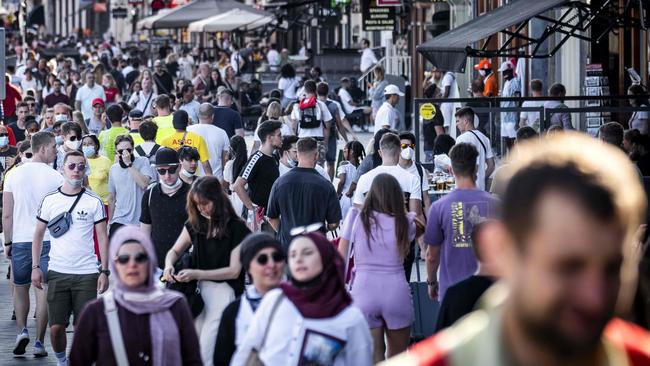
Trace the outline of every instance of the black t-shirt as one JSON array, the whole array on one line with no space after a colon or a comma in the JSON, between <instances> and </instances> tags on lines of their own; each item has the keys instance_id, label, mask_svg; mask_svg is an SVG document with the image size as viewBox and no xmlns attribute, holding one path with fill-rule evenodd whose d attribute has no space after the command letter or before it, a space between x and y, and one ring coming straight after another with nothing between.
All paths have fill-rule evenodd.
<instances>
[{"instance_id":1,"label":"black t-shirt","mask_svg":"<svg viewBox=\"0 0 650 366\"><path fill-rule=\"evenodd\" d=\"M253 203L262 207L267 207L272 186L279 176L279 171L278 162L274 157L266 155L259 150L251 156L242 170L240 176L248 182L248 193Z\"/></svg>"},{"instance_id":2,"label":"black t-shirt","mask_svg":"<svg viewBox=\"0 0 650 366\"><path fill-rule=\"evenodd\" d=\"M433 150L434 141L437 136L437 134L435 130L435 126L444 126L444 118L442 113L438 105L434 104L433 103L435 111L434 116L432 120L423 120L423 130L424 150Z\"/></svg>"},{"instance_id":3,"label":"black t-shirt","mask_svg":"<svg viewBox=\"0 0 650 366\"><path fill-rule=\"evenodd\" d=\"M243 129L243 126L240 114L236 111L229 107L224 107L218 106L214 108L213 124L218 127L224 130L227 134L229 139L230 138L235 135L235 129Z\"/></svg>"},{"instance_id":4,"label":"black t-shirt","mask_svg":"<svg viewBox=\"0 0 650 366\"><path fill-rule=\"evenodd\" d=\"M166 255L182 232L183 227L188 218L186 209L187 195L191 186L183 182L182 185L176 193L170 197L162 192L160 184L157 184L147 190L142 197L140 222L151 225L151 236L157 256L159 268L164 268L164 264Z\"/></svg>"},{"instance_id":5,"label":"black t-shirt","mask_svg":"<svg viewBox=\"0 0 650 366\"><path fill-rule=\"evenodd\" d=\"M295 227L317 223L338 223L342 217L340 206L336 193L332 184L324 178L314 169L296 167L278 179L273 186L266 215L270 218L280 218L280 226L279 239L282 243L284 251L287 251L291 239L290 230Z\"/></svg>"},{"instance_id":6,"label":"black t-shirt","mask_svg":"<svg viewBox=\"0 0 650 366\"><path fill-rule=\"evenodd\" d=\"M185 225L192 239L193 247L193 251L192 255L195 268L202 270L211 270L228 267L230 263L230 259L231 251L237 247L250 232L245 223L240 218L232 218L227 225L227 231L223 237L217 238L208 238L203 234L196 233L188 221ZM237 297L243 292L244 286L244 273L243 269L238 278L232 280L218 281L214 282L226 282L232 287Z\"/></svg>"},{"instance_id":7,"label":"black t-shirt","mask_svg":"<svg viewBox=\"0 0 650 366\"><path fill-rule=\"evenodd\" d=\"M158 88L158 93L163 94L171 94L174 90L174 85L172 77L168 72L163 70L161 75L154 73L154 80Z\"/></svg>"},{"instance_id":8,"label":"black t-shirt","mask_svg":"<svg viewBox=\"0 0 650 366\"><path fill-rule=\"evenodd\" d=\"M13 122L7 127L11 128L14 134L16 141L16 143L18 143L25 140L25 129L21 129L17 124L17 122Z\"/></svg>"},{"instance_id":9,"label":"black t-shirt","mask_svg":"<svg viewBox=\"0 0 650 366\"><path fill-rule=\"evenodd\" d=\"M492 278L484 276L480 276L474 275L448 288L446 292L440 307L436 327L436 332L441 330L454 324L457 320L473 311L477 302L481 296L494 282Z\"/></svg>"}]
</instances>

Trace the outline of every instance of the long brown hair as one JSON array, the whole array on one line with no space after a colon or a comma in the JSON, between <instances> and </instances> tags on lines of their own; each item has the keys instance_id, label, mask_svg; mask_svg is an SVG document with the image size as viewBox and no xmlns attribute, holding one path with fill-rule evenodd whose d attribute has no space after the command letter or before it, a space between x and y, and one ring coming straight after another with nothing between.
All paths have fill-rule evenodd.
<instances>
[{"instance_id":1,"label":"long brown hair","mask_svg":"<svg viewBox=\"0 0 650 366\"><path fill-rule=\"evenodd\" d=\"M365 231L369 239L372 240L371 223L376 220L373 215L376 213L383 213L393 216L395 220L395 229L398 253L403 259L408 253L410 245L408 238L408 223L404 201L404 194L398 182L393 176L384 173L376 176L373 181L370 189L366 196L360 215Z\"/></svg>"},{"instance_id":2,"label":"long brown hair","mask_svg":"<svg viewBox=\"0 0 650 366\"><path fill-rule=\"evenodd\" d=\"M197 179L193 184L188 195L187 203L188 221L194 231L208 237L214 237L218 239L226 236L227 228L232 220L242 220L237 215L219 181L218 178L211 176L204 176ZM210 201L213 205L213 209L210 221L202 216L197 207L195 201L202 202Z\"/></svg>"}]
</instances>

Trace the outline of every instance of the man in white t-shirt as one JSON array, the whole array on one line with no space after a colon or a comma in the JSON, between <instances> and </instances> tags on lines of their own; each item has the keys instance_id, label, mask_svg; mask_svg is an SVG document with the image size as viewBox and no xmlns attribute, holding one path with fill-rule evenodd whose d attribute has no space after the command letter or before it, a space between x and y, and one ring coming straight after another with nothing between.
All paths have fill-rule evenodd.
<instances>
[{"instance_id":1,"label":"man in white t-shirt","mask_svg":"<svg viewBox=\"0 0 650 366\"><path fill-rule=\"evenodd\" d=\"M267 53L267 60L271 71L277 72L281 61L279 52L277 51L277 47L275 43L271 43L269 50Z\"/></svg>"},{"instance_id":2,"label":"man in white t-shirt","mask_svg":"<svg viewBox=\"0 0 650 366\"><path fill-rule=\"evenodd\" d=\"M529 126L535 129L535 131L539 132L540 126L540 113L532 111L522 111L520 114L519 124L519 128L525 126ZM542 81L538 79L530 80L530 85L529 85L532 97L542 97L542 91L543 86ZM527 100L523 102L522 107L542 107L546 101L535 100L533 101Z\"/></svg>"},{"instance_id":3,"label":"man in white t-shirt","mask_svg":"<svg viewBox=\"0 0 650 366\"><path fill-rule=\"evenodd\" d=\"M39 264L46 274L49 260L50 240L49 235L45 235L41 252L36 263L32 263L32 243L38 209L42 198L49 192L60 186L63 181L62 175L49 166L56 160L57 152L55 138L51 132L39 132L32 136L31 143L33 155L32 161L24 163L13 170L11 174L7 176L4 184L3 201L3 227L5 256L11 258L14 288L13 292L14 308L16 315L16 323L19 331L13 351L14 355L24 355L26 346L29 342L29 336L26 326L27 316L30 308L29 291L31 280L32 265ZM43 344L47 324L46 291L37 288L36 293L36 321L37 335L34 347L34 355L38 357L48 356Z\"/></svg>"},{"instance_id":4,"label":"man in white t-shirt","mask_svg":"<svg viewBox=\"0 0 650 366\"><path fill-rule=\"evenodd\" d=\"M361 208L365 200L365 196L370 189L373 181L376 176L383 173L389 174L396 178L405 195L405 199L408 203L409 211L415 212L419 217L422 213L422 193L420 179L398 165L399 159L401 152L401 145L399 137L392 133L386 133L381 139L379 145L379 152L382 158L382 164L364 174L359 178L353 198L354 205Z\"/></svg>"},{"instance_id":5,"label":"man in white t-shirt","mask_svg":"<svg viewBox=\"0 0 650 366\"><path fill-rule=\"evenodd\" d=\"M401 120L399 111L396 108L399 102L400 97L403 97L405 94L401 92L397 86L390 84L384 90L385 101L379 108L375 117L374 126L374 133L376 133L383 128L388 128L397 130L401 124L400 121Z\"/></svg>"},{"instance_id":6,"label":"man in white t-shirt","mask_svg":"<svg viewBox=\"0 0 650 366\"><path fill-rule=\"evenodd\" d=\"M444 74L440 86L442 95L441 98L459 98L460 94L458 85L455 74L449 71ZM444 127L448 129L451 125L452 120L454 119L454 112L462 106L459 102L448 102L446 103L441 103L440 107L443 114L444 120Z\"/></svg>"},{"instance_id":7,"label":"man in white t-shirt","mask_svg":"<svg viewBox=\"0 0 650 366\"><path fill-rule=\"evenodd\" d=\"M227 159L230 146L228 136L224 130L212 124L213 120L214 108L210 103L202 103L198 110L198 118L199 124L192 125L187 127L187 131L195 133L203 137L207 145L210 157L209 160L214 175L223 181L223 167ZM205 175L202 165L199 163L199 175Z\"/></svg>"},{"instance_id":8,"label":"man in white t-shirt","mask_svg":"<svg viewBox=\"0 0 650 366\"><path fill-rule=\"evenodd\" d=\"M127 103L134 108L142 111L144 116L153 115L152 106L157 97L157 94L153 88L153 81L150 77L146 76L141 81L142 86L142 90L137 93L132 94Z\"/></svg>"},{"instance_id":9,"label":"man in white t-shirt","mask_svg":"<svg viewBox=\"0 0 650 366\"><path fill-rule=\"evenodd\" d=\"M362 73L364 73L379 61L377 59L373 51L370 47L370 43L368 39L362 39L362 53L360 63L360 69Z\"/></svg>"},{"instance_id":10,"label":"man in white t-shirt","mask_svg":"<svg viewBox=\"0 0 650 366\"><path fill-rule=\"evenodd\" d=\"M466 107L457 111L455 115L458 129L461 131L461 135L456 138L456 143L468 143L473 145L479 153L477 164L478 166L476 181L477 187L482 190L485 190L486 184L486 179L490 177L495 168L494 155L491 146L490 140L481 132L474 127L474 118L475 114L471 107Z\"/></svg>"},{"instance_id":11,"label":"man in white t-shirt","mask_svg":"<svg viewBox=\"0 0 650 366\"><path fill-rule=\"evenodd\" d=\"M295 104L292 110L291 117L297 127L297 135L299 138L306 137L313 137L318 141L319 151L319 164L323 165L325 161L325 157L327 150L327 142L333 121L332 115L324 102L318 100L316 94L316 84L313 80L309 80L304 83L304 89L305 95L300 102ZM315 104L313 107L303 108L313 98ZM310 121L313 120L313 125L317 124L317 127L311 127Z\"/></svg>"},{"instance_id":12,"label":"man in white t-shirt","mask_svg":"<svg viewBox=\"0 0 650 366\"><path fill-rule=\"evenodd\" d=\"M52 293L47 297L51 340L53 349L59 365L67 365L66 348L66 329L73 313L75 325L85 305L107 290L109 281L107 218L102 199L96 194L84 188L83 183L87 162L81 152L74 150L66 153L63 162L64 183L61 187L49 193L42 199L38 212L32 247L33 268L31 275L32 282L36 288L42 288L44 275L39 262L43 240L46 230L52 235L48 276L48 285ZM67 231L57 233L57 229L47 228L48 224L65 212L69 214L69 225ZM92 229L96 230L99 248L99 254L95 251ZM101 265L98 265L99 259L97 253L101 258Z\"/></svg>"},{"instance_id":13,"label":"man in white t-shirt","mask_svg":"<svg viewBox=\"0 0 650 366\"><path fill-rule=\"evenodd\" d=\"M362 128L365 128L365 124L372 112L372 108L355 102L349 91L348 91L352 86L350 78L344 77L340 81L340 87L338 93L339 98L341 101L341 105L347 117L347 119L357 121Z\"/></svg>"},{"instance_id":14,"label":"man in white t-shirt","mask_svg":"<svg viewBox=\"0 0 650 366\"><path fill-rule=\"evenodd\" d=\"M81 110L84 120L90 119L93 115L93 110L92 101L99 98L105 101L106 99L105 93L103 87L95 83L95 74L91 72L86 72L86 82L77 92L75 99L75 110Z\"/></svg>"}]
</instances>

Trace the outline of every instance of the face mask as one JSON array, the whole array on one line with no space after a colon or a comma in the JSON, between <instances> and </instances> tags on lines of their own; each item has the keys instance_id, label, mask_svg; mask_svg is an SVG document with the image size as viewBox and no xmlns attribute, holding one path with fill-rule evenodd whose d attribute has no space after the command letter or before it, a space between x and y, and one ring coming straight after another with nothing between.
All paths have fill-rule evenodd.
<instances>
[{"instance_id":1,"label":"face mask","mask_svg":"<svg viewBox=\"0 0 650 366\"><path fill-rule=\"evenodd\" d=\"M6 147L8 145L9 141L9 140L8 136L4 136L0 137L0 147Z\"/></svg>"},{"instance_id":2,"label":"face mask","mask_svg":"<svg viewBox=\"0 0 650 366\"><path fill-rule=\"evenodd\" d=\"M211 219L211 216L201 211L199 211L202 217L203 217L209 220Z\"/></svg>"},{"instance_id":3,"label":"face mask","mask_svg":"<svg viewBox=\"0 0 650 366\"><path fill-rule=\"evenodd\" d=\"M479 74L482 76L486 76L486 71L481 69L480 71L479 69Z\"/></svg>"},{"instance_id":4,"label":"face mask","mask_svg":"<svg viewBox=\"0 0 650 366\"><path fill-rule=\"evenodd\" d=\"M298 163L297 161L290 158L288 160L289 166L293 168L294 167L296 167Z\"/></svg>"},{"instance_id":5,"label":"face mask","mask_svg":"<svg viewBox=\"0 0 650 366\"><path fill-rule=\"evenodd\" d=\"M74 188L78 188L81 187L82 183L82 179L70 179L66 178L66 182L72 187Z\"/></svg>"},{"instance_id":6,"label":"face mask","mask_svg":"<svg viewBox=\"0 0 650 366\"><path fill-rule=\"evenodd\" d=\"M193 177L195 174L194 172L190 172L184 169L181 169L181 173L184 177L189 178Z\"/></svg>"},{"instance_id":7,"label":"face mask","mask_svg":"<svg viewBox=\"0 0 650 366\"><path fill-rule=\"evenodd\" d=\"M182 182L182 180L181 179L177 179L177 180L174 184L170 185L166 184L163 180L162 177L159 181L161 185L164 189L170 190L174 190L181 186Z\"/></svg>"},{"instance_id":8,"label":"face mask","mask_svg":"<svg viewBox=\"0 0 650 366\"><path fill-rule=\"evenodd\" d=\"M93 146L83 146L82 149L83 153L85 157L89 158L95 155L95 147Z\"/></svg>"},{"instance_id":9,"label":"face mask","mask_svg":"<svg viewBox=\"0 0 650 366\"><path fill-rule=\"evenodd\" d=\"M401 154L402 159L407 160L412 160L414 152L414 150L410 147L406 147L408 148L402 149Z\"/></svg>"},{"instance_id":10,"label":"face mask","mask_svg":"<svg viewBox=\"0 0 650 366\"><path fill-rule=\"evenodd\" d=\"M23 158L22 161L28 163L26 162L31 162L33 158Z\"/></svg>"},{"instance_id":11,"label":"face mask","mask_svg":"<svg viewBox=\"0 0 650 366\"><path fill-rule=\"evenodd\" d=\"M65 141L65 146L72 150L78 150L79 147L81 142L79 141Z\"/></svg>"},{"instance_id":12,"label":"face mask","mask_svg":"<svg viewBox=\"0 0 650 366\"><path fill-rule=\"evenodd\" d=\"M56 144L58 145L62 145L64 140L62 136L56 136L55 139Z\"/></svg>"}]
</instances>

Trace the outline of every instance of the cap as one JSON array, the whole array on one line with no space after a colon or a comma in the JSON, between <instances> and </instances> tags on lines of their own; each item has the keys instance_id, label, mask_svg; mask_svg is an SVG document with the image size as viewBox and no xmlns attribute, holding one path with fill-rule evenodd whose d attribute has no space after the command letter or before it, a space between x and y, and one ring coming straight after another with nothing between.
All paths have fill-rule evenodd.
<instances>
[{"instance_id":1,"label":"cap","mask_svg":"<svg viewBox=\"0 0 650 366\"><path fill-rule=\"evenodd\" d=\"M101 104L101 106L105 106L105 103L103 99L99 98L95 98L95 100L94 98L91 105L94 106L97 104Z\"/></svg>"},{"instance_id":2,"label":"cap","mask_svg":"<svg viewBox=\"0 0 650 366\"><path fill-rule=\"evenodd\" d=\"M477 70L485 69L489 69L491 68L491 64L489 60L487 59L481 59L479 63L475 65L474 64L474 69Z\"/></svg>"},{"instance_id":3,"label":"cap","mask_svg":"<svg viewBox=\"0 0 650 366\"><path fill-rule=\"evenodd\" d=\"M509 61L505 61L507 62L502 63L498 71L501 72L503 72L507 70L513 70L514 68L513 64Z\"/></svg>"},{"instance_id":4,"label":"cap","mask_svg":"<svg viewBox=\"0 0 650 366\"><path fill-rule=\"evenodd\" d=\"M129 118L143 118L143 112L140 110L138 109L134 109L130 111L128 115Z\"/></svg>"},{"instance_id":5,"label":"cap","mask_svg":"<svg viewBox=\"0 0 650 366\"><path fill-rule=\"evenodd\" d=\"M279 253L283 253L280 242L268 233L255 233L249 235L242 241L240 253L241 262L245 270L248 271L250 264L255 256L263 249L268 248L275 248Z\"/></svg>"},{"instance_id":6,"label":"cap","mask_svg":"<svg viewBox=\"0 0 650 366\"><path fill-rule=\"evenodd\" d=\"M174 128L180 130L185 130L187 127L189 122L189 118L188 113L184 110L180 110L176 111L173 113L172 122Z\"/></svg>"},{"instance_id":7,"label":"cap","mask_svg":"<svg viewBox=\"0 0 650 366\"><path fill-rule=\"evenodd\" d=\"M160 147L155 155L155 166L175 165L179 165L179 160L178 155L176 151L170 148L166 147Z\"/></svg>"},{"instance_id":8,"label":"cap","mask_svg":"<svg viewBox=\"0 0 650 366\"><path fill-rule=\"evenodd\" d=\"M398 95L403 97L405 94L401 92L399 88L395 85L391 84L387 86L386 86L384 90L384 95Z\"/></svg>"}]
</instances>

